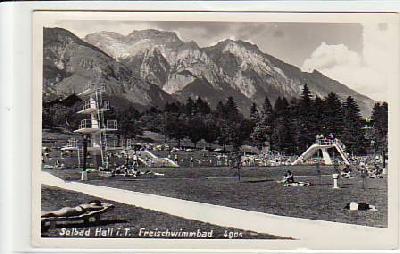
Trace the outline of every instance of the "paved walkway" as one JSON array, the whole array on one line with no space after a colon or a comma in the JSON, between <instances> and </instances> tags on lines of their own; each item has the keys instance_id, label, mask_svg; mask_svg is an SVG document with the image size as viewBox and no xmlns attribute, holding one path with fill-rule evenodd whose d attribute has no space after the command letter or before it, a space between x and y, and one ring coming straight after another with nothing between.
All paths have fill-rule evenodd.
<instances>
[{"instance_id":1,"label":"paved walkway","mask_svg":"<svg viewBox=\"0 0 400 254\"><path fill-rule=\"evenodd\" d=\"M177 216L191 220L196 220L224 227L229 227L286 237L291 237L311 242L322 241L325 243L330 239L334 242L347 241L364 241L366 245L372 244L364 239L372 239L378 242L384 241L385 234L387 237L387 229L340 223L326 221L312 220L281 216L259 212L250 211L215 205L184 200L151 194L147 194L103 186L98 186L76 182L67 182L46 172L42 172L42 184L59 187L65 189L78 192L121 203L132 205L146 209L162 212Z\"/></svg>"}]
</instances>

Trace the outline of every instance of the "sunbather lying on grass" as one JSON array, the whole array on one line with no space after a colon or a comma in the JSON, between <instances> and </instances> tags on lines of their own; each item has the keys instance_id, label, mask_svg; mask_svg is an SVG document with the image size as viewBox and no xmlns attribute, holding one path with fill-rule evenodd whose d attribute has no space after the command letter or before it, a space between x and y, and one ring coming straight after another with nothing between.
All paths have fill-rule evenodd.
<instances>
[{"instance_id":1,"label":"sunbather lying on grass","mask_svg":"<svg viewBox=\"0 0 400 254\"><path fill-rule=\"evenodd\" d=\"M376 206L361 202L361 203L354 202L350 202L349 204L348 202L344 208L351 211L367 211L365 210L377 211Z\"/></svg>"},{"instance_id":2,"label":"sunbather lying on grass","mask_svg":"<svg viewBox=\"0 0 400 254\"><path fill-rule=\"evenodd\" d=\"M376 163L375 162L368 171L368 177L373 178L383 178L383 168L382 168Z\"/></svg>"},{"instance_id":3,"label":"sunbather lying on grass","mask_svg":"<svg viewBox=\"0 0 400 254\"><path fill-rule=\"evenodd\" d=\"M146 170L145 172L138 170L136 171L134 171L133 176L134 177L138 177L142 175L146 175L161 176L165 176L163 175L165 174L161 173L154 172L150 170Z\"/></svg>"},{"instance_id":4,"label":"sunbather lying on grass","mask_svg":"<svg viewBox=\"0 0 400 254\"><path fill-rule=\"evenodd\" d=\"M65 207L59 210L55 211L42 212L41 218L61 217L68 217L79 216L91 211L98 211L106 208L107 207L113 207L113 205L105 203L102 203L98 200L93 200L88 203L82 204L75 207Z\"/></svg>"},{"instance_id":5,"label":"sunbather lying on grass","mask_svg":"<svg viewBox=\"0 0 400 254\"><path fill-rule=\"evenodd\" d=\"M285 186L310 186L310 183L304 182L295 181L292 172L289 170L285 173L281 181L277 181L278 183L282 183Z\"/></svg>"},{"instance_id":6,"label":"sunbather lying on grass","mask_svg":"<svg viewBox=\"0 0 400 254\"><path fill-rule=\"evenodd\" d=\"M294 177L290 170L288 170L283 176L281 181L277 181L280 183L293 183L294 181Z\"/></svg>"}]
</instances>

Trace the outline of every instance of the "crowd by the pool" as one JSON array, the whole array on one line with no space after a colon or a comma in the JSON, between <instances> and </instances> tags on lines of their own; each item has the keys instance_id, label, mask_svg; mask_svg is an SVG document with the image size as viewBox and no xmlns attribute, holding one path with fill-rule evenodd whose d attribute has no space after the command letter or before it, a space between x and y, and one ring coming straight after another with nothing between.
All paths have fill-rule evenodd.
<instances>
[{"instance_id":1,"label":"crowd by the pool","mask_svg":"<svg viewBox=\"0 0 400 254\"><path fill-rule=\"evenodd\" d=\"M107 161L109 166L113 171L124 167L145 168L152 168L169 167L168 161L174 162L181 167L259 167L282 166L289 166L298 156L287 156L279 153L259 151L250 147L244 147L238 152L225 151L221 148L209 149L202 148L200 149L171 147L167 144L161 144L141 143L134 145L128 149L116 151L111 151L107 153ZM369 155L367 156L349 156L349 160L351 165L347 165L338 158L334 158L334 163L345 176L354 171L361 172L366 175L379 177L382 173L383 169L383 157L380 155ZM43 148L42 155L42 161L44 168L55 168L59 169L76 167L77 161L77 154L73 151L60 151L59 149ZM303 162L303 165L324 165L323 159L314 157ZM148 155L147 152L161 158L165 158L165 160L158 160ZM88 166L91 166L89 162Z\"/></svg>"}]
</instances>

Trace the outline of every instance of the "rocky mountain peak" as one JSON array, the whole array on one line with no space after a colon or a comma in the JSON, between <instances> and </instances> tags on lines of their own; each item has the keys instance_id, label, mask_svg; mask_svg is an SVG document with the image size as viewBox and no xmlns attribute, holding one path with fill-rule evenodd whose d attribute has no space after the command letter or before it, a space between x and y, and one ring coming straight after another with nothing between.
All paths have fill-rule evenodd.
<instances>
[{"instance_id":1,"label":"rocky mountain peak","mask_svg":"<svg viewBox=\"0 0 400 254\"><path fill-rule=\"evenodd\" d=\"M165 92L179 99L185 100L187 96L195 96L202 88L201 96L211 102L216 102L229 95L241 100L240 105L242 112L248 110L252 102L262 104L266 96L273 102L277 98L282 96L287 98L298 97L301 93L302 88L306 82L312 91L319 96L324 96L333 91L343 98L350 95L357 100L363 113L369 114L374 102L370 99L350 89L346 86L318 72L304 73L297 67L286 63L261 51L257 45L247 41L227 39L219 42L212 46L202 48L194 41L185 42L181 40L175 32L160 31L155 29L146 30L136 30L125 36L117 33L103 32L89 35L85 37L85 41L105 52L137 77L157 86Z\"/></svg>"},{"instance_id":2,"label":"rocky mountain peak","mask_svg":"<svg viewBox=\"0 0 400 254\"><path fill-rule=\"evenodd\" d=\"M183 43L177 35L177 34L173 32L154 30L156 29L148 29L144 30L135 30L126 36L130 40L149 40L156 41L163 44L175 43L179 44Z\"/></svg>"},{"instance_id":3,"label":"rocky mountain peak","mask_svg":"<svg viewBox=\"0 0 400 254\"><path fill-rule=\"evenodd\" d=\"M257 45L247 41L239 40L225 39L225 40L217 42L215 45L211 46L205 48L205 50L212 51L212 50L225 51L235 49L239 49L243 51L245 50L254 52L255 53L262 53L258 47Z\"/></svg>"},{"instance_id":4,"label":"rocky mountain peak","mask_svg":"<svg viewBox=\"0 0 400 254\"><path fill-rule=\"evenodd\" d=\"M137 76L131 69L114 59L97 47L89 43L82 40L73 34L64 29L56 28L45 28L43 35L43 85L44 95L49 98L60 95L69 95L76 92L82 91L87 84L91 83L105 86L109 96L119 104L126 103L132 103L138 107L145 108L149 106L162 106L168 101L173 101L174 99L154 84ZM108 42L115 38L116 33L100 33L89 36L93 39L98 36L102 38L109 38Z\"/></svg>"},{"instance_id":5,"label":"rocky mountain peak","mask_svg":"<svg viewBox=\"0 0 400 254\"><path fill-rule=\"evenodd\" d=\"M123 39L124 37L124 35L114 32L104 31L100 31L102 32L89 34L86 36L95 36L97 35L102 36L106 36L110 38L117 39Z\"/></svg>"}]
</instances>

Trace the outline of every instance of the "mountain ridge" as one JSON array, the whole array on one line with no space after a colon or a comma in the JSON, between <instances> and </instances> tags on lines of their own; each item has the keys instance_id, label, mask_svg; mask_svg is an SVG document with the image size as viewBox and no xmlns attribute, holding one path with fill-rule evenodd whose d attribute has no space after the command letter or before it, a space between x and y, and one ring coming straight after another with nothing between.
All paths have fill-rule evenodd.
<instances>
[{"instance_id":1,"label":"mountain ridge","mask_svg":"<svg viewBox=\"0 0 400 254\"><path fill-rule=\"evenodd\" d=\"M54 96L67 95L82 91L88 83L93 83L105 85L108 94L117 104L130 102L142 108L150 106L162 106L167 102L176 100L172 96L166 93L155 85L144 81L133 75L131 70L122 64L117 62L105 52L93 45L83 41L72 33L63 28L44 28L43 35L44 39L43 60L43 83L44 99L52 100Z\"/></svg>"},{"instance_id":2,"label":"mountain ridge","mask_svg":"<svg viewBox=\"0 0 400 254\"><path fill-rule=\"evenodd\" d=\"M184 100L189 97L203 96L214 108L217 101L222 100L229 95L240 101L239 107L242 112L247 114L251 104L255 102L260 105L267 95L272 102L279 97L291 98L300 96L303 87L306 83L314 95L322 97L327 95L331 91L336 93L344 100L349 94L358 102L363 115L369 115L375 101L328 77L317 71L310 73L301 71L299 67L291 65L260 50L258 45L246 41L226 39L208 47L201 47L194 41L185 42L180 39L176 33L151 29L149 30L135 30L126 35L107 31L88 34L82 39L85 43L89 44L114 60L116 66L124 66L119 68L150 86L154 85L171 97L170 99ZM125 95L126 100L134 100L130 96ZM204 91L200 91L203 84Z\"/></svg>"}]
</instances>

